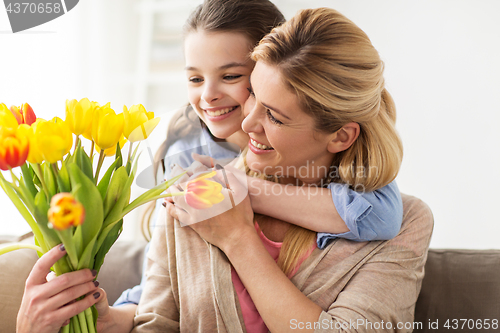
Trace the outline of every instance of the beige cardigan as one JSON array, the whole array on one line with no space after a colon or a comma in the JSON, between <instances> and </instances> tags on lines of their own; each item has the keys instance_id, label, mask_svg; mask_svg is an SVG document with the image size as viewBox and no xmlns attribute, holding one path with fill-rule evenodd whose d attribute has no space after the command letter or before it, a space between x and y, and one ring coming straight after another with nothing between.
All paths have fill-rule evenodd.
<instances>
[{"instance_id":1,"label":"beige cardigan","mask_svg":"<svg viewBox=\"0 0 500 333\"><path fill-rule=\"evenodd\" d=\"M341 324L346 331L367 332L408 332L414 317L414 310L424 274L424 267L433 226L432 213L426 204L414 197L403 195L403 225L397 237L388 241L356 242L337 238L324 250L315 249L291 280L306 296L323 309L314 332L342 332ZM245 332L238 300L231 281L230 264L225 255L217 248L205 242L190 227L181 227L169 217L165 224L157 225L148 256L147 282L136 313L134 332L226 332L230 333ZM309 323L290 322L291 327L299 328Z\"/></svg>"}]
</instances>

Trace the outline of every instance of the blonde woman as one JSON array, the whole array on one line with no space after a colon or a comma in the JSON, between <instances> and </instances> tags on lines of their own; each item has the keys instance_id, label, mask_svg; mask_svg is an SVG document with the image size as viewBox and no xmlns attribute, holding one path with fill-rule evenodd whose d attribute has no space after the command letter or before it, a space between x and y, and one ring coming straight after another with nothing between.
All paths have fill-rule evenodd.
<instances>
[{"instance_id":1,"label":"blonde woman","mask_svg":"<svg viewBox=\"0 0 500 333\"><path fill-rule=\"evenodd\" d=\"M401 232L393 239L386 241L358 242L337 238L322 251L315 247L315 234L285 221L262 215L254 215L248 196L234 208L216 217L184 227L170 216L154 235L148 257L147 283L137 310L134 332L285 332L292 331L338 332L342 331L375 332L407 331L413 320L414 307L420 290L433 223L432 214L426 205L416 198L403 196L404 216ZM364 32L344 16L332 9L321 8L302 11L266 36L251 54L256 65L250 79L252 95L244 105L245 119L241 127L250 137L246 161L250 171L275 176L281 184L298 184L312 186L326 180L341 184L361 185L369 189L377 189L393 179L401 161L401 144L394 128L395 120L394 103L384 86L383 65L377 52ZM184 223L190 223L194 214L180 196L168 204L168 211ZM242 186L231 172L226 171L234 195L240 195ZM329 177L329 168L339 169L338 177ZM304 168L308 171L305 176L289 171ZM367 171L354 174L350 172L353 166ZM262 145L272 147L272 151L262 152Z\"/></svg>"}]
</instances>

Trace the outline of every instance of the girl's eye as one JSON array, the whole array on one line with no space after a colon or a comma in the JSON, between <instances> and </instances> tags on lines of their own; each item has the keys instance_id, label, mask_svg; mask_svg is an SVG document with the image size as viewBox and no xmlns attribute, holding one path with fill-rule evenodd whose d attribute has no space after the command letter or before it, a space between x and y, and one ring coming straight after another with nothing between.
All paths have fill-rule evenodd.
<instances>
[{"instance_id":1,"label":"girl's eye","mask_svg":"<svg viewBox=\"0 0 500 333\"><path fill-rule=\"evenodd\" d=\"M269 109L268 110L267 108L266 113L271 122L277 125L282 125L283 123L274 117L271 113Z\"/></svg>"},{"instance_id":2,"label":"girl's eye","mask_svg":"<svg viewBox=\"0 0 500 333\"><path fill-rule=\"evenodd\" d=\"M239 78L243 76L241 75L228 75L224 76L224 79L227 80L234 80Z\"/></svg>"},{"instance_id":3,"label":"girl's eye","mask_svg":"<svg viewBox=\"0 0 500 333\"><path fill-rule=\"evenodd\" d=\"M251 87L247 87L247 89L249 92L251 96L255 97L255 95Z\"/></svg>"},{"instance_id":4,"label":"girl's eye","mask_svg":"<svg viewBox=\"0 0 500 333\"><path fill-rule=\"evenodd\" d=\"M189 82L195 83L199 83L203 82L203 79L202 78L192 77L194 78L189 78Z\"/></svg>"}]
</instances>

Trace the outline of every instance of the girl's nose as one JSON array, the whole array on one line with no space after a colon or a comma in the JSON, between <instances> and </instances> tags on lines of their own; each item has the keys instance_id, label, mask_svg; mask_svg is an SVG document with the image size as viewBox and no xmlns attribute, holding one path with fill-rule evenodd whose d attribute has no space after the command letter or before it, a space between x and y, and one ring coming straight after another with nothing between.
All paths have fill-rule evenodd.
<instances>
[{"instance_id":1,"label":"girl's nose","mask_svg":"<svg viewBox=\"0 0 500 333\"><path fill-rule=\"evenodd\" d=\"M201 99L207 103L212 103L222 98L222 92L218 89L217 85L212 83L207 82L204 86L203 92L201 96Z\"/></svg>"}]
</instances>

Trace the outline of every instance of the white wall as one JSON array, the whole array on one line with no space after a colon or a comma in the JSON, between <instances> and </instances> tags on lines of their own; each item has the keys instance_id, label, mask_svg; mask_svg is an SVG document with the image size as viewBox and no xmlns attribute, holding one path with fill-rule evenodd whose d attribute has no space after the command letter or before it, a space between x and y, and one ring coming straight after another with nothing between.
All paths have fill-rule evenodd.
<instances>
[{"instance_id":1,"label":"white wall","mask_svg":"<svg viewBox=\"0 0 500 333\"><path fill-rule=\"evenodd\" d=\"M323 6L336 8L361 27L369 36L385 62L387 87L396 101L398 112L398 129L405 145L405 155L398 181L401 191L419 197L429 204L435 216L435 227L431 246L437 248L500 248L497 236L500 232L500 224L495 209L500 199L496 189L500 186L499 132L496 128L500 118L500 22L496 16L500 11L500 2L493 0L466 1L452 0L400 1L396 0L364 1L282 1L275 1L289 19L299 8ZM24 33L10 34L6 13L0 8L0 101L10 105L28 101L42 117L63 116L65 99L87 97L100 102L110 101L119 110L123 104L129 105L144 102L132 100L131 86L117 79L134 71L137 37L137 16L133 11L135 0L82 0L75 9L58 19ZM18 234L28 230L5 195L0 191L0 234ZM133 238L138 233L134 216L126 222L124 237ZM183 86L180 82L178 90L170 89L164 93L177 99L182 105ZM161 129L150 143L153 148L161 138Z\"/></svg>"}]
</instances>

